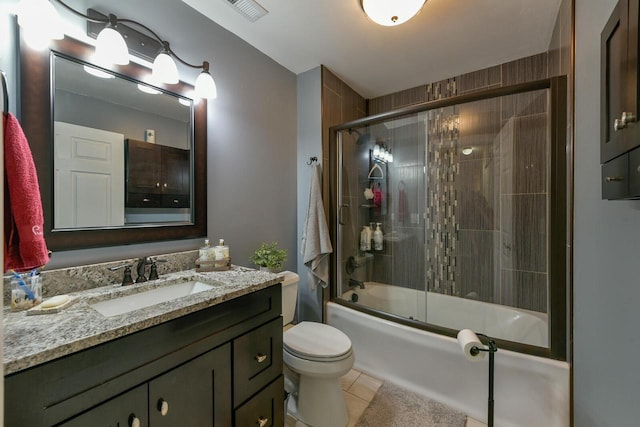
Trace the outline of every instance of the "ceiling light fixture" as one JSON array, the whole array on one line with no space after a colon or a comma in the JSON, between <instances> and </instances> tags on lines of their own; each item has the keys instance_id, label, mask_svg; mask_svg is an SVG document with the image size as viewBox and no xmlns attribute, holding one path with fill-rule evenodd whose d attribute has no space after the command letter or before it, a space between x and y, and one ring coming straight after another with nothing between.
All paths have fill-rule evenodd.
<instances>
[{"instance_id":1,"label":"ceiling light fixture","mask_svg":"<svg viewBox=\"0 0 640 427\"><path fill-rule=\"evenodd\" d=\"M409 20L417 14L422 8L427 0L360 0L361 6L365 13L371 20L380 25L387 26L397 26Z\"/></svg>"},{"instance_id":2,"label":"ceiling light fixture","mask_svg":"<svg viewBox=\"0 0 640 427\"><path fill-rule=\"evenodd\" d=\"M196 80L194 93L196 97L212 99L217 97L217 89L214 81L209 71L209 62L203 61L202 65L191 64L183 60L172 50L169 43L144 24L130 19L120 19L112 14L105 16L89 8L94 16L89 16L74 9L61 0L50 0L56 2L70 12L86 20L90 25L105 26L97 33L95 58L100 67L108 68L113 64L126 65L129 61L129 53L134 54L144 59L148 58L134 46L129 49L119 27L119 23L125 23L132 24L145 30L151 37L124 26L127 30L146 38L153 46L160 45L159 52L151 51L154 58L152 72L153 80L169 84L175 84L179 82L179 77L175 59L189 68L203 69ZM63 35L61 30L62 23L53 5L47 0L21 0L16 10L19 25L25 30L25 39L38 29L47 28L45 36L31 37L38 40L62 39Z\"/></svg>"}]
</instances>

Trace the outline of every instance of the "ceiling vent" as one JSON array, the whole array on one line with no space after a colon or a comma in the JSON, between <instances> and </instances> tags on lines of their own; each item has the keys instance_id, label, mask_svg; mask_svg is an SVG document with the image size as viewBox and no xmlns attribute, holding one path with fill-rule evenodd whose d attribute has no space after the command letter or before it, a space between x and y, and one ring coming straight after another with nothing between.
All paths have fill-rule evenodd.
<instances>
[{"instance_id":1,"label":"ceiling vent","mask_svg":"<svg viewBox=\"0 0 640 427\"><path fill-rule=\"evenodd\" d=\"M251 22L254 22L266 15L268 11L254 0L223 0L227 3L235 10Z\"/></svg>"}]
</instances>

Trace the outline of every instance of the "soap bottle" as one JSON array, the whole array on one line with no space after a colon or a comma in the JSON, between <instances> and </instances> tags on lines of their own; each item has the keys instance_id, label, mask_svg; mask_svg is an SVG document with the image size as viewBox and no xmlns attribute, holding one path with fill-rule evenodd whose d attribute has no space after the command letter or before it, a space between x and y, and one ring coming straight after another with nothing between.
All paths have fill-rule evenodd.
<instances>
[{"instance_id":1,"label":"soap bottle","mask_svg":"<svg viewBox=\"0 0 640 427\"><path fill-rule=\"evenodd\" d=\"M371 246L370 245L370 238L371 234L369 226L363 226L360 236L360 250L364 252L365 251L370 250Z\"/></svg>"},{"instance_id":2,"label":"soap bottle","mask_svg":"<svg viewBox=\"0 0 640 427\"><path fill-rule=\"evenodd\" d=\"M209 239L205 239L204 241L204 245L199 249L199 258L197 258L201 261L206 261L211 259L210 257L210 253L211 249Z\"/></svg>"},{"instance_id":3,"label":"soap bottle","mask_svg":"<svg viewBox=\"0 0 640 427\"><path fill-rule=\"evenodd\" d=\"M214 247L214 256L216 260L220 260L225 258L229 258L229 247L224 243L224 239L219 239L219 243L218 245Z\"/></svg>"},{"instance_id":4,"label":"soap bottle","mask_svg":"<svg viewBox=\"0 0 640 427\"><path fill-rule=\"evenodd\" d=\"M383 234L380 228L381 223L376 223L376 228L374 232L373 233L374 249L378 251L382 250L383 248Z\"/></svg>"}]
</instances>

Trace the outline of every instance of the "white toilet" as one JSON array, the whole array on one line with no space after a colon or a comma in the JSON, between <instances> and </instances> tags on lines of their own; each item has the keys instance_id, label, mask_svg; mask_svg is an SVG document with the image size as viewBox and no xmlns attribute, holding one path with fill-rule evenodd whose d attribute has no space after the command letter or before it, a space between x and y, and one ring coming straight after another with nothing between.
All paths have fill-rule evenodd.
<instances>
[{"instance_id":1,"label":"white toilet","mask_svg":"<svg viewBox=\"0 0 640 427\"><path fill-rule=\"evenodd\" d=\"M283 360L285 367L285 387L291 394L289 399L288 410L293 416L306 425L312 427L345 427L348 423L348 415L340 384L340 377L349 372L355 362L350 339L340 330L325 324L313 322L301 322L284 332ZM287 325L293 321L296 304L299 278L297 274L288 271L283 273L282 296L283 324Z\"/></svg>"}]
</instances>

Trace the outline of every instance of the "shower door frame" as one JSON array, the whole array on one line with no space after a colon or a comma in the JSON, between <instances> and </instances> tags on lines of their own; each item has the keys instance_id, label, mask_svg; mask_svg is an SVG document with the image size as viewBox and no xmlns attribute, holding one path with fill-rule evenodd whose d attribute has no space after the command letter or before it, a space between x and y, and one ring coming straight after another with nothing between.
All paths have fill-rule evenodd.
<instances>
[{"instance_id":1,"label":"shower door frame","mask_svg":"<svg viewBox=\"0 0 640 427\"><path fill-rule=\"evenodd\" d=\"M526 92L548 89L550 109L548 114L550 137L550 153L548 251L548 268L549 346L545 348L499 339L495 340L500 348L563 361L567 360L568 348L567 316L571 309L568 305L569 274L570 268L568 262L571 245L568 229L568 212L569 192L567 186L569 181L567 149L570 143L567 138L568 85L566 76L560 76L525 83L490 89L444 99L426 102L366 117L331 127L329 131L330 193L329 224L332 241L337 245L339 218L341 212L339 163L341 158L341 132L383 122L392 119L425 111ZM455 337L458 331L452 329L410 319L340 299L337 294L339 257L341 252L339 248L331 255L330 262L331 279L330 300L341 305L401 324L444 335Z\"/></svg>"}]
</instances>

